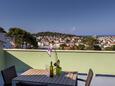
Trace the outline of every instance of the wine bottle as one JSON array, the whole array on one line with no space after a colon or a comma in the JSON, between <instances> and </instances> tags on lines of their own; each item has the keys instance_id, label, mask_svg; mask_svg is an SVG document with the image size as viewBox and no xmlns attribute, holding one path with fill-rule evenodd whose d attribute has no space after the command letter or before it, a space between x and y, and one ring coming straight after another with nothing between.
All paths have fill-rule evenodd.
<instances>
[{"instance_id":1,"label":"wine bottle","mask_svg":"<svg viewBox=\"0 0 115 86\"><path fill-rule=\"evenodd\" d=\"M52 63L52 62L51 60L50 67L50 77L53 77L54 75L54 71Z\"/></svg>"}]
</instances>

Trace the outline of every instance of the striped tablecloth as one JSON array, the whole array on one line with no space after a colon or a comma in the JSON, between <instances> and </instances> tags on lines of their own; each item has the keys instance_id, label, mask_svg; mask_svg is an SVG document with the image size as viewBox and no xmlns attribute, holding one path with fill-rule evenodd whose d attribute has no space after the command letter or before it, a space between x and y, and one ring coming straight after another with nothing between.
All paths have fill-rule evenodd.
<instances>
[{"instance_id":1,"label":"striped tablecloth","mask_svg":"<svg viewBox=\"0 0 115 86\"><path fill-rule=\"evenodd\" d=\"M13 79L13 83L12 86L15 86L16 83L22 81L27 82L38 83L52 85L57 86L55 85L59 86L57 85L62 86L75 86L76 82L77 84L76 80L77 76L77 72L62 72L61 75L53 75L55 76L51 78L50 76L49 78L49 71L45 70L31 69L27 70L27 71L23 73L19 76Z\"/></svg>"}]
</instances>

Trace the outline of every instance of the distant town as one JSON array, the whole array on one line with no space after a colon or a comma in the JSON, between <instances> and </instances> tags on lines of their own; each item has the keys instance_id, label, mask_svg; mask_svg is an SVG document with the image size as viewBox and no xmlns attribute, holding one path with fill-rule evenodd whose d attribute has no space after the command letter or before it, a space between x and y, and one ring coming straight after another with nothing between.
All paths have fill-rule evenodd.
<instances>
[{"instance_id":1,"label":"distant town","mask_svg":"<svg viewBox=\"0 0 115 86\"><path fill-rule=\"evenodd\" d=\"M31 33L24 30L20 28L14 27L15 28L10 28L8 32L6 32L4 28L0 27L0 45L4 45L0 47L2 47L6 49L12 49L16 48L21 49L46 49L50 47L51 46L56 49L63 50L115 50L115 36L113 35L98 35L86 36L82 36L70 34L67 34L55 32L45 32Z\"/></svg>"}]
</instances>

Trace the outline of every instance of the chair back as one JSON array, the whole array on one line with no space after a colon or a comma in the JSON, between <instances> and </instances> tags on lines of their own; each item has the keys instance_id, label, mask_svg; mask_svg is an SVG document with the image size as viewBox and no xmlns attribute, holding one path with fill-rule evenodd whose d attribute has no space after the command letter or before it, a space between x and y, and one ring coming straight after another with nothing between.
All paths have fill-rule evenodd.
<instances>
[{"instance_id":1,"label":"chair back","mask_svg":"<svg viewBox=\"0 0 115 86\"><path fill-rule=\"evenodd\" d=\"M92 69L89 69L88 75L86 81L85 86L90 86L92 78L93 78L93 73Z\"/></svg>"},{"instance_id":2,"label":"chair back","mask_svg":"<svg viewBox=\"0 0 115 86\"><path fill-rule=\"evenodd\" d=\"M10 84L12 83L12 79L16 77L17 77L16 70L15 71L15 66L11 66L11 67L5 69L1 71L2 77L3 75L4 84L7 84L5 85Z\"/></svg>"}]
</instances>

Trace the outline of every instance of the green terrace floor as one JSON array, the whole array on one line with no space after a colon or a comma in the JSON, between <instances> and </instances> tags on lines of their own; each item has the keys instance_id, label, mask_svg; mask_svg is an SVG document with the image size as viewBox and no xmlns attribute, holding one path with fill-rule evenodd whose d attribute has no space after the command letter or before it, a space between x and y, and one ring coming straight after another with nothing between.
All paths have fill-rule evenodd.
<instances>
[{"instance_id":1,"label":"green terrace floor","mask_svg":"<svg viewBox=\"0 0 115 86\"><path fill-rule=\"evenodd\" d=\"M95 74L111 75L115 75L115 52L113 51L84 51L66 50L67 51L61 50L57 50L57 54L59 59L60 59L61 66L63 71L78 71L80 73L88 73L86 72L90 69L88 68L92 68ZM55 62L55 52L53 52L51 53L51 57L48 55L47 50L39 50L21 49L3 49L5 50L0 50L0 70L5 68L11 65L15 65L16 67L17 72L22 72L30 68L39 69L45 69L49 67L51 61Z\"/></svg>"}]
</instances>

